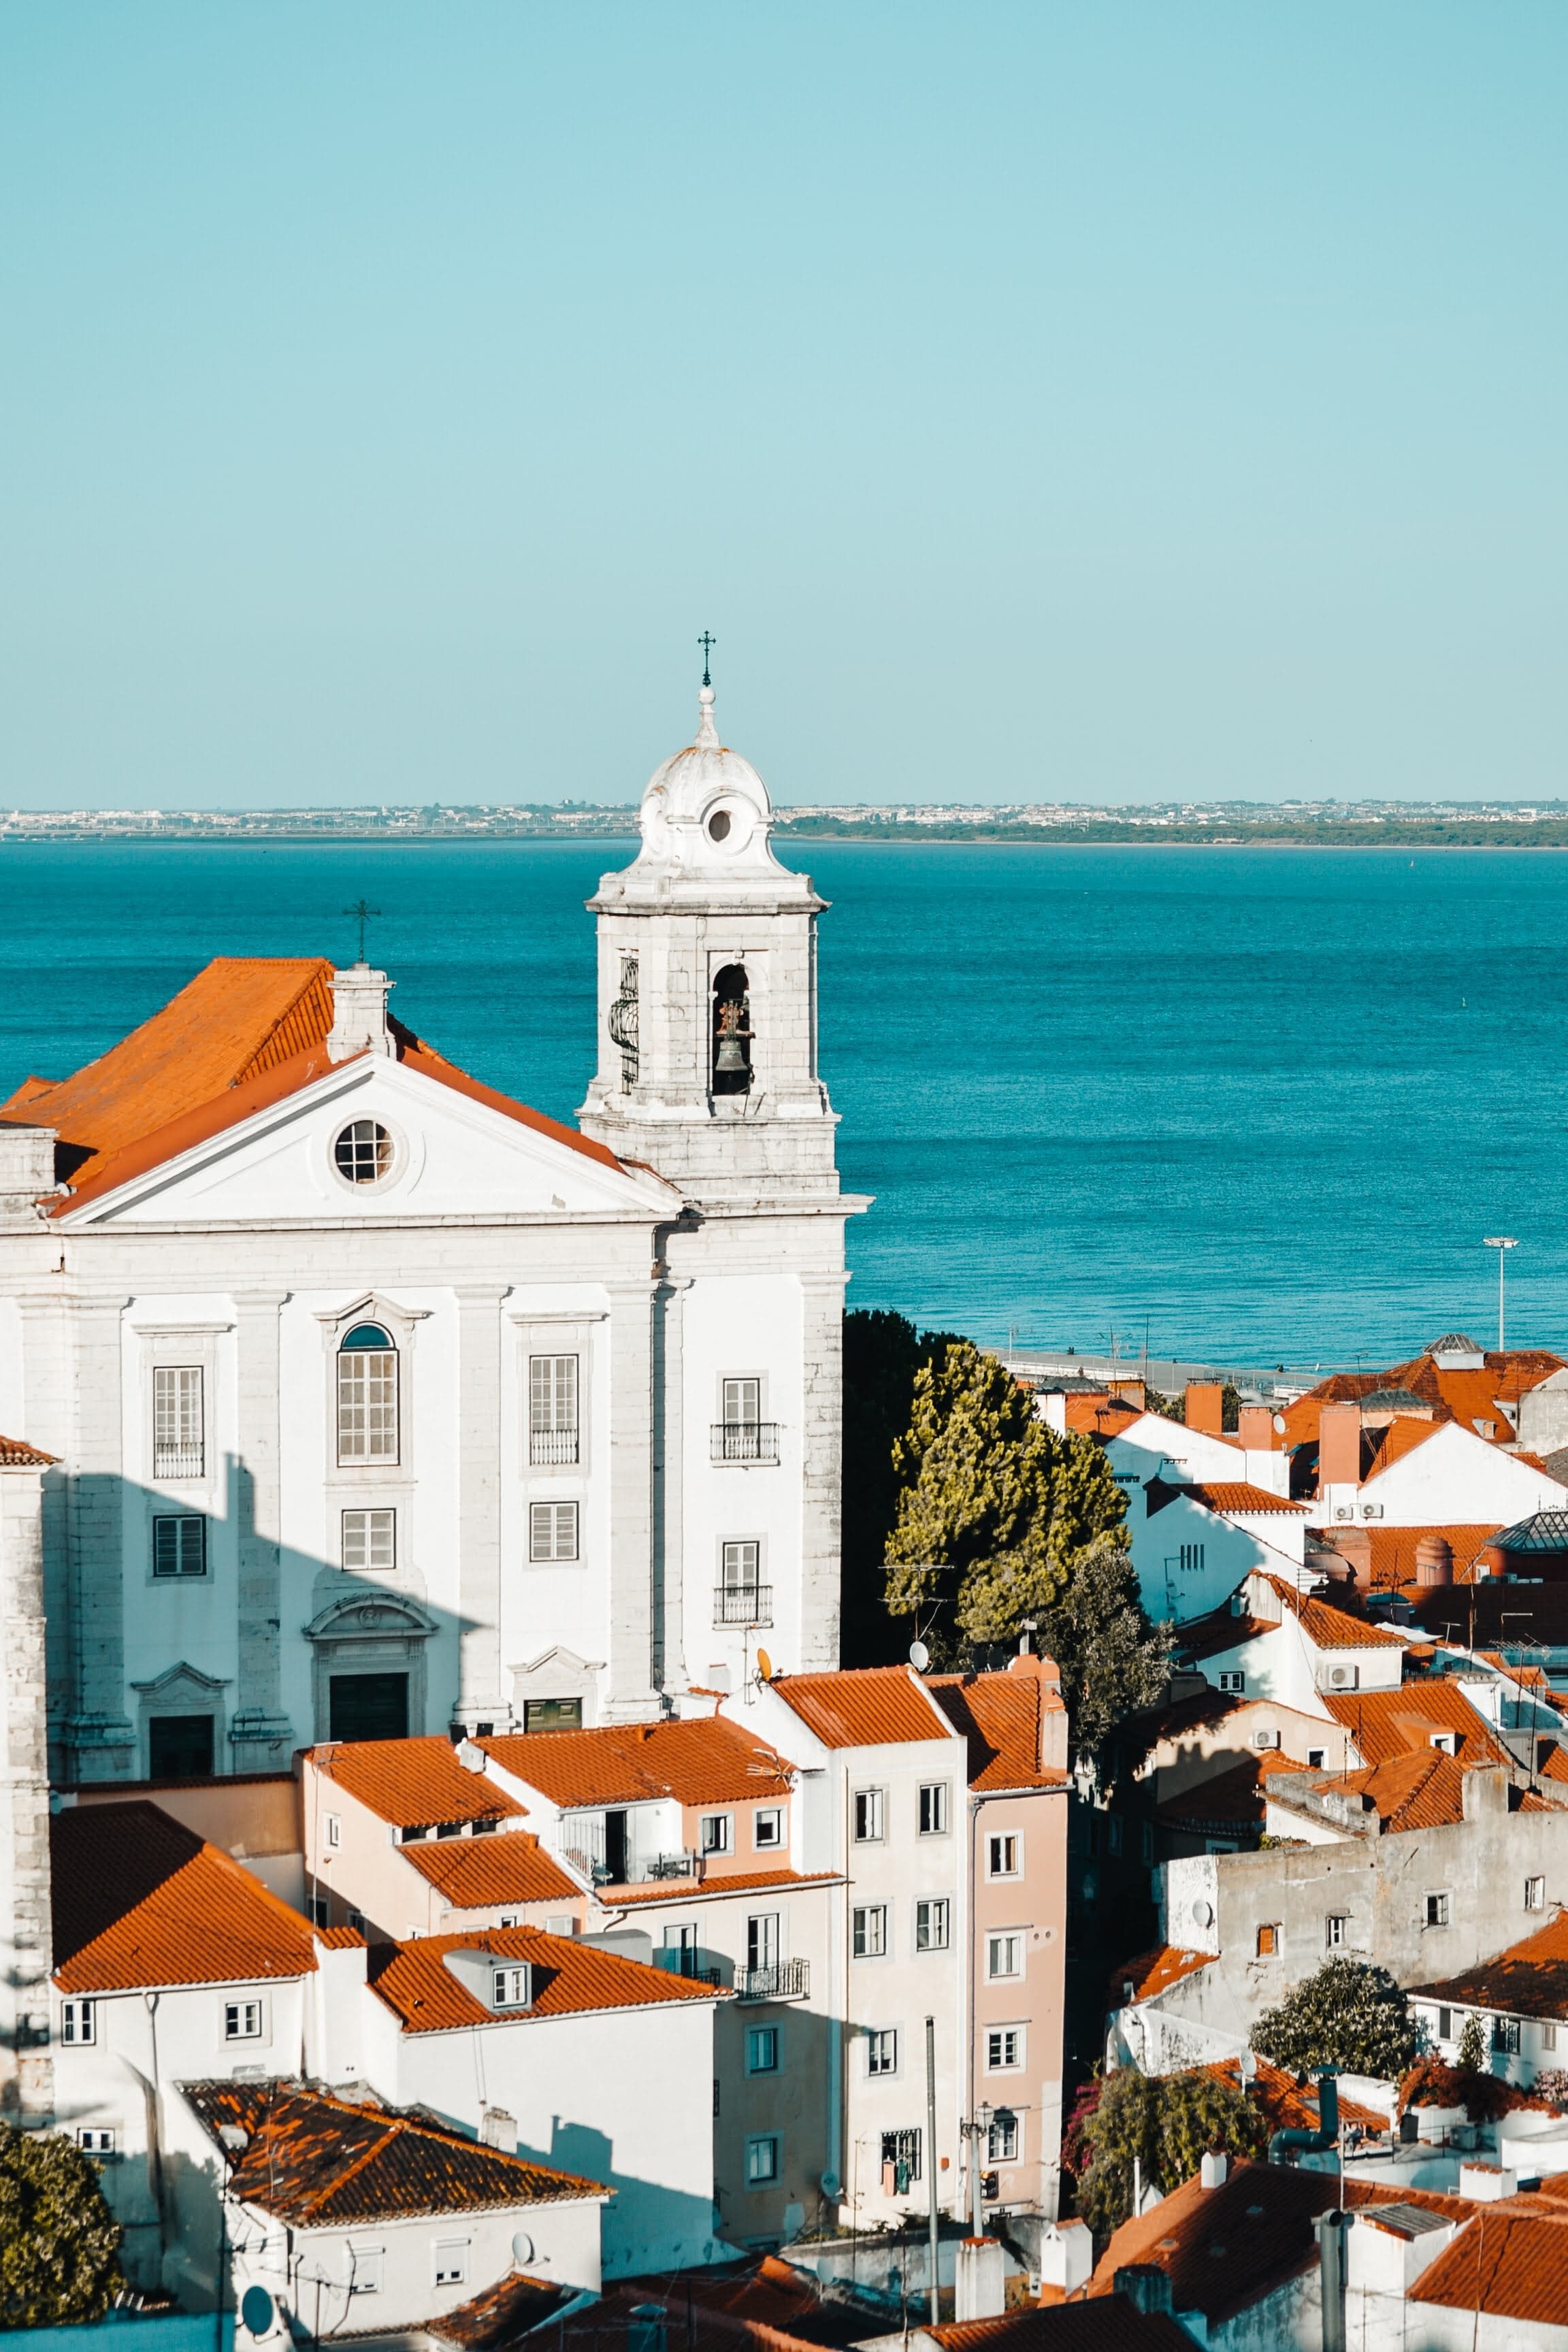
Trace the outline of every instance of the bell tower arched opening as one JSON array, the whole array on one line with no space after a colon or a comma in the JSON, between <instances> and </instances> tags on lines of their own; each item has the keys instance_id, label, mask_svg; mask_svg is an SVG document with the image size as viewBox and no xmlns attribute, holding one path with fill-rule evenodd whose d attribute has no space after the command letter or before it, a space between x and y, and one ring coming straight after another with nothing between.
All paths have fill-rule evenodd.
<instances>
[{"instance_id":1,"label":"bell tower arched opening","mask_svg":"<svg viewBox=\"0 0 1568 2352\"><path fill-rule=\"evenodd\" d=\"M711 1089L715 1096L748 1093L752 1081L752 1035L747 972L743 965L731 964L719 970L712 985L711 1037L712 1041Z\"/></svg>"}]
</instances>

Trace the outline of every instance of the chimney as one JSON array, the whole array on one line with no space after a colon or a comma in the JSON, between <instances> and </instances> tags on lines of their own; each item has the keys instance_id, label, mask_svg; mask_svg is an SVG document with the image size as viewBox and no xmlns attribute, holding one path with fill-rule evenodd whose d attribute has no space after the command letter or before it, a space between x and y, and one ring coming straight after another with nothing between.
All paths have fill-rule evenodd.
<instances>
[{"instance_id":1,"label":"chimney","mask_svg":"<svg viewBox=\"0 0 1568 2352\"><path fill-rule=\"evenodd\" d=\"M1228 2173L1228 2158L1223 2150L1210 2150L1204 2154L1201 2160L1200 2174L1201 2187L1205 2192L1215 2189L1225 2185Z\"/></svg>"},{"instance_id":2,"label":"chimney","mask_svg":"<svg viewBox=\"0 0 1568 2352\"><path fill-rule=\"evenodd\" d=\"M1505 1767L1498 1763L1488 1761L1465 1768L1461 1786L1463 1817L1466 1822L1500 1819L1507 1816L1509 1809L1510 1776Z\"/></svg>"},{"instance_id":3,"label":"chimney","mask_svg":"<svg viewBox=\"0 0 1568 2352\"><path fill-rule=\"evenodd\" d=\"M1359 1487L1361 1477L1361 1417L1359 1402L1352 1401L1323 1405L1320 1420L1319 1494L1325 1496L1331 1487Z\"/></svg>"},{"instance_id":4,"label":"chimney","mask_svg":"<svg viewBox=\"0 0 1568 2352\"><path fill-rule=\"evenodd\" d=\"M333 971L332 979L334 1018L327 1041L328 1059L337 1065L366 1050L390 1058L396 1051L388 1024L386 1000L391 985L385 973L362 962L345 970Z\"/></svg>"},{"instance_id":5,"label":"chimney","mask_svg":"<svg viewBox=\"0 0 1568 2352\"><path fill-rule=\"evenodd\" d=\"M1447 1587L1453 1582L1453 1558L1451 1546L1441 1534L1434 1532L1423 1536L1416 1544L1415 1556L1417 1585L1423 1588Z\"/></svg>"},{"instance_id":6,"label":"chimney","mask_svg":"<svg viewBox=\"0 0 1568 2352\"><path fill-rule=\"evenodd\" d=\"M1217 1436L1223 1434L1223 1388L1221 1383L1187 1383L1184 1392L1184 1421L1188 1429Z\"/></svg>"},{"instance_id":7,"label":"chimney","mask_svg":"<svg viewBox=\"0 0 1568 2352\"><path fill-rule=\"evenodd\" d=\"M1140 2263L1121 2266L1114 2273L1113 2284L1115 2292L1124 2296L1134 2308L1145 2314L1173 2313L1172 2282L1166 2270L1155 2263Z\"/></svg>"},{"instance_id":8,"label":"chimney","mask_svg":"<svg viewBox=\"0 0 1568 2352\"><path fill-rule=\"evenodd\" d=\"M40 1200L58 1193L55 1168L56 1129L0 1119L0 1231L21 1231L37 1227L43 1219Z\"/></svg>"},{"instance_id":9,"label":"chimney","mask_svg":"<svg viewBox=\"0 0 1568 2352\"><path fill-rule=\"evenodd\" d=\"M1273 1450L1273 1415L1267 1406L1243 1405L1239 1408L1237 1437L1241 1447L1247 1452L1260 1452Z\"/></svg>"}]
</instances>

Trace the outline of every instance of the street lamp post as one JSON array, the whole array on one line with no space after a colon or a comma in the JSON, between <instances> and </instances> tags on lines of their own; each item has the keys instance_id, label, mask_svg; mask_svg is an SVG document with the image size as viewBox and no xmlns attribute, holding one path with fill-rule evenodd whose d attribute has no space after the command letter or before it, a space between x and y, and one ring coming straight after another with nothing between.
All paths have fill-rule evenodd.
<instances>
[{"instance_id":1,"label":"street lamp post","mask_svg":"<svg viewBox=\"0 0 1568 2352\"><path fill-rule=\"evenodd\" d=\"M1505 1350L1505 1276L1506 1253L1518 1245L1517 1238L1501 1236L1484 1237L1484 1246L1496 1249L1499 1256L1498 1351L1500 1355Z\"/></svg>"}]
</instances>

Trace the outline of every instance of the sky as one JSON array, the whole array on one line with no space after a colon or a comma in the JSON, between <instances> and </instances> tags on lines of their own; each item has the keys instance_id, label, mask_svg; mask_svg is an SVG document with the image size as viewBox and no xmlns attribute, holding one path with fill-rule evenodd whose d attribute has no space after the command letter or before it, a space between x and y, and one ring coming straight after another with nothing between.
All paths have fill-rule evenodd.
<instances>
[{"instance_id":1,"label":"sky","mask_svg":"<svg viewBox=\"0 0 1568 2352\"><path fill-rule=\"evenodd\" d=\"M700 631L712 630L721 726L785 803L1563 796L1568 372L1568 13L1560 1L1158 0L534 5L532 0L276 0L250 8L173 0L4 0L0 7L0 806L132 808L636 799L651 768L693 730Z\"/></svg>"}]
</instances>

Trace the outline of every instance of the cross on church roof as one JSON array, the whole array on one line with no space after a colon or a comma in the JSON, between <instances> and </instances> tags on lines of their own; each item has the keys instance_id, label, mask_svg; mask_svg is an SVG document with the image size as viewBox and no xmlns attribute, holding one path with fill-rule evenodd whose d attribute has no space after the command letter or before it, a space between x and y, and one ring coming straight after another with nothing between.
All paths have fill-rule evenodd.
<instances>
[{"instance_id":1,"label":"cross on church roof","mask_svg":"<svg viewBox=\"0 0 1568 2352\"><path fill-rule=\"evenodd\" d=\"M342 913L352 919L357 921L359 932L358 961L363 965L365 961L365 925L368 920L380 916L381 910L369 906L362 897L353 905L342 909Z\"/></svg>"},{"instance_id":2,"label":"cross on church roof","mask_svg":"<svg viewBox=\"0 0 1568 2352\"><path fill-rule=\"evenodd\" d=\"M698 641L704 653L704 670L701 683L704 688L710 688L710 647L717 639L706 630Z\"/></svg>"}]
</instances>

